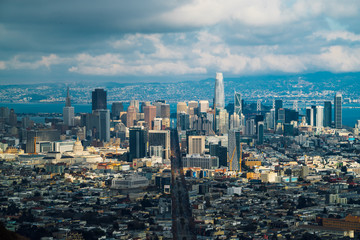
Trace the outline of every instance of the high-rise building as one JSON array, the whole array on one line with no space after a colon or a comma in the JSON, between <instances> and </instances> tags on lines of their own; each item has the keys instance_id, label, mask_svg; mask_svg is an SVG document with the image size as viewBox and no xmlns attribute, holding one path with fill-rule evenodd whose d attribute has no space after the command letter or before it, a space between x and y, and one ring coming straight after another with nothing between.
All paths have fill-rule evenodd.
<instances>
[{"instance_id":1,"label":"high-rise building","mask_svg":"<svg viewBox=\"0 0 360 240\"><path fill-rule=\"evenodd\" d=\"M162 118L154 118L153 125L153 130L162 130Z\"/></svg>"},{"instance_id":2,"label":"high-rise building","mask_svg":"<svg viewBox=\"0 0 360 240\"><path fill-rule=\"evenodd\" d=\"M251 118L252 119L248 119L246 120L245 133L247 135L254 135L255 133L255 119Z\"/></svg>"},{"instance_id":3,"label":"high-rise building","mask_svg":"<svg viewBox=\"0 0 360 240\"><path fill-rule=\"evenodd\" d=\"M178 114L178 125L181 130L186 130L190 129L190 121L189 114L182 112Z\"/></svg>"},{"instance_id":4,"label":"high-rise building","mask_svg":"<svg viewBox=\"0 0 360 240\"><path fill-rule=\"evenodd\" d=\"M127 116L126 125L128 128L134 126L134 122L137 118L136 119L137 114L136 110L134 106L129 106L127 110Z\"/></svg>"},{"instance_id":5,"label":"high-rise building","mask_svg":"<svg viewBox=\"0 0 360 240\"><path fill-rule=\"evenodd\" d=\"M313 126L315 125L314 120L314 109L311 107L307 107L306 110L306 121L308 125Z\"/></svg>"},{"instance_id":6,"label":"high-rise building","mask_svg":"<svg viewBox=\"0 0 360 240\"><path fill-rule=\"evenodd\" d=\"M342 97L341 93L337 93L335 96L334 101L334 114L335 128L342 128Z\"/></svg>"},{"instance_id":7,"label":"high-rise building","mask_svg":"<svg viewBox=\"0 0 360 240\"><path fill-rule=\"evenodd\" d=\"M160 156L165 159L169 159L170 155L170 131L168 130L149 130L148 138L149 146L149 150L150 148L150 147L161 146L163 152L164 153Z\"/></svg>"},{"instance_id":8,"label":"high-rise building","mask_svg":"<svg viewBox=\"0 0 360 240\"><path fill-rule=\"evenodd\" d=\"M277 100L276 99L274 103L275 113L275 124L278 120L278 113L279 109L283 108L283 101L278 99Z\"/></svg>"},{"instance_id":9,"label":"high-rise building","mask_svg":"<svg viewBox=\"0 0 360 240\"><path fill-rule=\"evenodd\" d=\"M170 118L170 105L168 104L162 104L161 107L161 118Z\"/></svg>"},{"instance_id":10,"label":"high-rise building","mask_svg":"<svg viewBox=\"0 0 360 240\"><path fill-rule=\"evenodd\" d=\"M10 109L9 118L9 125L14 126L18 125L17 124L17 115L14 110L15 109Z\"/></svg>"},{"instance_id":11,"label":"high-rise building","mask_svg":"<svg viewBox=\"0 0 360 240\"><path fill-rule=\"evenodd\" d=\"M216 73L215 87L214 104L214 109L219 108L224 108L225 106L224 86L223 79L223 74L221 73Z\"/></svg>"},{"instance_id":12,"label":"high-rise building","mask_svg":"<svg viewBox=\"0 0 360 240\"><path fill-rule=\"evenodd\" d=\"M98 139L105 142L109 142L110 140L110 111L107 109L100 109L93 112L96 114L98 114Z\"/></svg>"},{"instance_id":13,"label":"high-rise building","mask_svg":"<svg viewBox=\"0 0 360 240\"><path fill-rule=\"evenodd\" d=\"M239 116L235 111L234 114L230 116L230 129L240 129L240 118Z\"/></svg>"},{"instance_id":14,"label":"high-rise building","mask_svg":"<svg viewBox=\"0 0 360 240\"><path fill-rule=\"evenodd\" d=\"M144 119L147 124L148 124L149 128L149 129L153 129L153 123L154 119L156 116L156 106L145 106L143 107L144 115Z\"/></svg>"},{"instance_id":15,"label":"high-rise building","mask_svg":"<svg viewBox=\"0 0 360 240\"><path fill-rule=\"evenodd\" d=\"M65 125L69 126L73 126L74 124L74 107L71 106L71 103L69 91L69 87L67 87L67 95L66 99L65 106L63 109L63 120Z\"/></svg>"},{"instance_id":16,"label":"high-rise building","mask_svg":"<svg viewBox=\"0 0 360 240\"><path fill-rule=\"evenodd\" d=\"M205 150L205 136L189 136L188 141L188 154L204 154Z\"/></svg>"},{"instance_id":17,"label":"high-rise building","mask_svg":"<svg viewBox=\"0 0 360 240\"><path fill-rule=\"evenodd\" d=\"M215 115L215 119L214 130L216 133L225 134L228 132L229 122L229 115L225 108L217 108L216 111Z\"/></svg>"},{"instance_id":18,"label":"high-rise building","mask_svg":"<svg viewBox=\"0 0 360 240\"><path fill-rule=\"evenodd\" d=\"M325 101L324 104L324 127L331 127L332 119L332 105L331 101Z\"/></svg>"},{"instance_id":19,"label":"high-rise building","mask_svg":"<svg viewBox=\"0 0 360 240\"><path fill-rule=\"evenodd\" d=\"M324 107L322 106L316 106L316 127L318 128L322 128L324 123Z\"/></svg>"},{"instance_id":20,"label":"high-rise building","mask_svg":"<svg viewBox=\"0 0 360 240\"><path fill-rule=\"evenodd\" d=\"M147 106L151 106L151 102L149 101L145 101L141 103L141 109L140 110L143 114L144 110L144 107Z\"/></svg>"},{"instance_id":21,"label":"high-rise building","mask_svg":"<svg viewBox=\"0 0 360 240\"><path fill-rule=\"evenodd\" d=\"M241 137L241 133L239 130L233 129L234 130L230 130L228 134L228 149L229 167L233 170L240 170L240 166L239 164L241 147L240 146Z\"/></svg>"},{"instance_id":22,"label":"high-rise building","mask_svg":"<svg viewBox=\"0 0 360 240\"><path fill-rule=\"evenodd\" d=\"M186 113L188 112L188 108L186 103L184 102L178 102L177 105L177 114L182 113L180 112Z\"/></svg>"},{"instance_id":23,"label":"high-rise building","mask_svg":"<svg viewBox=\"0 0 360 240\"><path fill-rule=\"evenodd\" d=\"M111 118L116 120L120 118L120 113L124 111L123 102L113 102L111 108Z\"/></svg>"},{"instance_id":24,"label":"high-rise building","mask_svg":"<svg viewBox=\"0 0 360 240\"><path fill-rule=\"evenodd\" d=\"M202 113L208 112L207 111L209 108L209 101L205 100L200 100L199 103L199 111L197 112Z\"/></svg>"},{"instance_id":25,"label":"high-rise building","mask_svg":"<svg viewBox=\"0 0 360 240\"><path fill-rule=\"evenodd\" d=\"M191 115L197 115L198 111L198 102L196 101L189 101L188 104L188 113Z\"/></svg>"},{"instance_id":26,"label":"high-rise building","mask_svg":"<svg viewBox=\"0 0 360 240\"><path fill-rule=\"evenodd\" d=\"M260 121L257 124L257 140L258 144L262 145L264 142L264 122Z\"/></svg>"},{"instance_id":27,"label":"high-rise building","mask_svg":"<svg viewBox=\"0 0 360 240\"><path fill-rule=\"evenodd\" d=\"M313 105L311 106L312 110L312 126L316 126L317 120L317 116L316 105Z\"/></svg>"},{"instance_id":28,"label":"high-rise building","mask_svg":"<svg viewBox=\"0 0 360 240\"><path fill-rule=\"evenodd\" d=\"M242 107L241 94L237 92L235 92L234 95L234 112L238 115L240 116L242 112Z\"/></svg>"},{"instance_id":29,"label":"high-rise building","mask_svg":"<svg viewBox=\"0 0 360 240\"><path fill-rule=\"evenodd\" d=\"M103 109L107 109L107 92L103 89L95 89L92 93L92 108L93 112L94 110Z\"/></svg>"},{"instance_id":30,"label":"high-rise building","mask_svg":"<svg viewBox=\"0 0 360 240\"><path fill-rule=\"evenodd\" d=\"M131 100L130 102L130 106L133 106L135 108L136 112L139 112L139 100Z\"/></svg>"},{"instance_id":31,"label":"high-rise building","mask_svg":"<svg viewBox=\"0 0 360 240\"><path fill-rule=\"evenodd\" d=\"M154 102L153 105L156 106L156 117L160 118L161 116L161 108L162 104L164 104L167 102L164 100L158 100Z\"/></svg>"},{"instance_id":32,"label":"high-rise building","mask_svg":"<svg viewBox=\"0 0 360 240\"><path fill-rule=\"evenodd\" d=\"M147 140L148 142L147 136L147 132L145 128L141 127L133 127L129 129L129 141L130 147L129 156L129 160L131 161L135 158L142 158L146 156L147 150Z\"/></svg>"}]
</instances>

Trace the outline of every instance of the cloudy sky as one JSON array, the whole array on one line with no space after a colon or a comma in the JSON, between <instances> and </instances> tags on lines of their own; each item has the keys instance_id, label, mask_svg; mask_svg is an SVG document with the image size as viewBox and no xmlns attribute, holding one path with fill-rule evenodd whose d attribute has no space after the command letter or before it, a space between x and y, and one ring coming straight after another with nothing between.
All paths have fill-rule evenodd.
<instances>
[{"instance_id":1,"label":"cloudy sky","mask_svg":"<svg viewBox=\"0 0 360 240\"><path fill-rule=\"evenodd\" d=\"M221 71L226 76L233 76L302 73L322 71L339 72L360 72L360 0L354 0L243 0L108 0L60 0L0 0L0 84L20 82L42 82L88 80L103 80L140 81L150 79L167 79L184 80L214 77L216 71Z\"/></svg>"}]
</instances>

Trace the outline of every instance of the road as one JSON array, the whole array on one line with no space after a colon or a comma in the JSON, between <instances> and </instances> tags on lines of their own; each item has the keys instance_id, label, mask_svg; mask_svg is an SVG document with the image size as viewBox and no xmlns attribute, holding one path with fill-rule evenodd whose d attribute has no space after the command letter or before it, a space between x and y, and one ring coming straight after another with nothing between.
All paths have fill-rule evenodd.
<instances>
[{"instance_id":1,"label":"road","mask_svg":"<svg viewBox=\"0 0 360 240\"><path fill-rule=\"evenodd\" d=\"M177 130L172 129L171 132L171 166L172 176L171 185L172 207L172 227L173 239L182 240L191 240L196 239L196 235L194 229L194 224L192 216L192 209L190 206L189 197L182 166L180 150L178 134Z\"/></svg>"}]
</instances>

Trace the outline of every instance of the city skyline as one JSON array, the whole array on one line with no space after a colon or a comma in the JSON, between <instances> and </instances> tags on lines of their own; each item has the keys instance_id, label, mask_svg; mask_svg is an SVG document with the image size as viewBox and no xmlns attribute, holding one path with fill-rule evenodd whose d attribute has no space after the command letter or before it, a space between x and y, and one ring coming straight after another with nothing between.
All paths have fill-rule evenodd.
<instances>
[{"instance_id":1,"label":"city skyline","mask_svg":"<svg viewBox=\"0 0 360 240\"><path fill-rule=\"evenodd\" d=\"M0 42L0 83L62 82L97 81L163 81L198 80L213 76L214 72L220 71L230 77L240 77L245 75L298 74L326 71L336 73L360 72L360 31L358 26L360 5L357 1L290 1L229 1L225 2L213 1L191 1L172 3L165 3L154 0L135 4L108 0L103 3L92 1L74 3L70 1L64 1L60 3L36 1L19 6L13 1L2 1L0 13L0 31L2 38Z\"/></svg>"}]
</instances>

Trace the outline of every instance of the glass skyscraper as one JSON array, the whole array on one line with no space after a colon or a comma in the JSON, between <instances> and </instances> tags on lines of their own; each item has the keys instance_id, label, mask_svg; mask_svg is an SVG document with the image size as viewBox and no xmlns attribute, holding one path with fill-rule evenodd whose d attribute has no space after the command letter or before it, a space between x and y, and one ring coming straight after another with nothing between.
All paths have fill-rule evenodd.
<instances>
[{"instance_id":1,"label":"glass skyscraper","mask_svg":"<svg viewBox=\"0 0 360 240\"><path fill-rule=\"evenodd\" d=\"M223 74L221 73L216 73L215 89L214 102L214 109L219 108L224 108L225 106L224 88L223 78Z\"/></svg>"},{"instance_id":2,"label":"glass skyscraper","mask_svg":"<svg viewBox=\"0 0 360 240\"><path fill-rule=\"evenodd\" d=\"M335 128L342 128L342 97L341 93L337 93L335 96L334 103L334 114Z\"/></svg>"}]
</instances>

